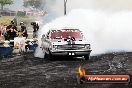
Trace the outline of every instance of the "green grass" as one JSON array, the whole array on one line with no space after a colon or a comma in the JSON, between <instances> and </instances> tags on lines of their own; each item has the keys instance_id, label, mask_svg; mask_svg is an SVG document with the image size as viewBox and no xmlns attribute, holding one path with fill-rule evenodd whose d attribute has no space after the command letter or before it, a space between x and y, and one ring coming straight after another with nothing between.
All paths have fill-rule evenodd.
<instances>
[{"instance_id":1,"label":"green grass","mask_svg":"<svg viewBox=\"0 0 132 88\"><path fill-rule=\"evenodd\" d=\"M27 16L23 17L16 17L17 19L18 26L21 21L28 25L31 25L29 24L33 21L33 17L30 17ZM7 24L7 25L11 23L10 22L14 19L14 16L1 16L0 19L0 23Z\"/></svg>"},{"instance_id":2,"label":"green grass","mask_svg":"<svg viewBox=\"0 0 132 88\"><path fill-rule=\"evenodd\" d=\"M15 17L11 16L1 16L0 19L0 23L7 24L7 25L11 23L9 22Z\"/></svg>"}]
</instances>

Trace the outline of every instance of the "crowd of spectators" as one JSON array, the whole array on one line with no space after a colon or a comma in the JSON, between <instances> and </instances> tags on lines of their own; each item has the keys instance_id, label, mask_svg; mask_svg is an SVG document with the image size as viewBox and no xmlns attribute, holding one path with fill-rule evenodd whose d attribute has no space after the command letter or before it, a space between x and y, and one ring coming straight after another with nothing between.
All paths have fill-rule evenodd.
<instances>
[{"instance_id":1,"label":"crowd of spectators","mask_svg":"<svg viewBox=\"0 0 132 88\"><path fill-rule=\"evenodd\" d=\"M16 37L21 35L22 36L27 38L28 36L26 27L23 21L22 23L21 21L20 26L20 30L18 30L17 26L12 20L11 23L8 25L1 23L0 26L0 38L4 40L12 40Z\"/></svg>"},{"instance_id":2,"label":"crowd of spectators","mask_svg":"<svg viewBox=\"0 0 132 88\"><path fill-rule=\"evenodd\" d=\"M9 25L1 23L0 24L0 41L1 39L4 40L14 40L15 37L22 36L27 38L28 36L27 30L26 26L24 22L20 22L20 24L18 25L13 21L11 21ZM35 22L31 22L31 23L33 30L33 38L36 38L37 36L37 32L39 28L39 27L38 23Z\"/></svg>"}]
</instances>

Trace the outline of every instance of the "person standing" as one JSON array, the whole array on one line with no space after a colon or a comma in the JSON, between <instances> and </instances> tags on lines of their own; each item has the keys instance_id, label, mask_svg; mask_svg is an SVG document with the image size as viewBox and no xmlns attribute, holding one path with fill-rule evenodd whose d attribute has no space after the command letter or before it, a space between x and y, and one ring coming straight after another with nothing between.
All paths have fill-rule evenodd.
<instances>
[{"instance_id":1,"label":"person standing","mask_svg":"<svg viewBox=\"0 0 132 88\"><path fill-rule=\"evenodd\" d=\"M37 33L39 29L39 27L38 23L34 22L31 23L31 24L33 28L33 38L37 38Z\"/></svg>"},{"instance_id":2,"label":"person standing","mask_svg":"<svg viewBox=\"0 0 132 88\"><path fill-rule=\"evenodd\" d=\"M20 24L21 28L20 32L22 32L22 36L27 38L28 36L26 27L24 23L25 22L21 22Z\"/></svg>"},{"instance_id":3,"label":"person standing","mask_svg":"<svg viewBox=\"0 0 132 88\"><path fill-rule=\"evenodd\" d=\"M2 35L2 22L0 25L0 38Z\"/></svg>"},{"instance_id":4,"label":"person standing","mask_svg":"<svg viewBox=\"0 0 132 88\"><path fill-rule=\"evenodd\" d=\"M5 24L3 27L2 35L4 36L6 33L6 29L7 25Z\"/></svg>"},{"instance_id":5,"label":"person standing","mask_svg":"<svg viewBox=\"0 0 132 88\"><path fill-rule=\"evenodd\" d=\"M6 40L10 40L11 38L9 37L13 35L10 35L12 31L14 30L17 31L17 28L14 22L15 21L11 21L11 23L7 26L6 27L6 31L4 35L5 39ZM13 29L13 30L12 30L12 29Z\"/></svg>"},{"instance_id":6,"label":"person standing","mask_svg":"<svg viewBox=\"0 0 132 88\"><path fill-rule=\"evenodd\" d=\"M17 31L15 27L11 27L10 29L7 29L8 36L8 40L14 40L14 39L16 36Z\"/></svg>"}]
</instances>

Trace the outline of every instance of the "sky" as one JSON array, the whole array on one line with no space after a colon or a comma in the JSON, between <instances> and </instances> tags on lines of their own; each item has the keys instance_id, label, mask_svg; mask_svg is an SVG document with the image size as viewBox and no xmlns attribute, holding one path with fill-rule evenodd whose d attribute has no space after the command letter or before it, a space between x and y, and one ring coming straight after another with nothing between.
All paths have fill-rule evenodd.
<instances>
[{"instance_id":1,"label":"sky","mask_svg":"<svg viewBox=\"0 0 132 88\"><path fill-rule=\"evenodd\" d=\"M115 11L126 10L132 10L132 0L66 0L68 1L67 3L67 7L68 11L72 10L73 9L83 8L86 9L94 9L109 10ZM47 4L47 7L45 8L50 8L54 10L52 11L60 12L58 11L63 11L63 0L46 0ZM13 0L15 1L14 4L10 5L11 6L7 5L6 7L10 7L8 8L15 10L19 10L23 8L23 6L22 8L23 2L22 4L23 0Z\"/></svg>"},{"instance_id":2,"label":"sky","mask_svg":"<svg viewBox=\"0 0 132 88\"><path fill-rule=\"evenodd\" d=\"M14 3L11 5L6 5L5 8L8 8L12 10L19 11L17 10L22 10L23 8L23 0L14 0Z\"/></svg>"},{"instance_id":3,"label":"sky","mask_svg":"<svg viewBox=\"0 0 132 88\"><path fill-rule=\"evenodd\" d=\"M132 0L67 0L67 11L69 12L73 9L89 9L100 10L104 11L108 12L106 11L112 12L116 12L126 10L132 11ZM64 12L62 12L63 10L63 0L56 0L56 3L52 6L50 7L58 13L60 14Z\"/></svg>"}]
</instances>

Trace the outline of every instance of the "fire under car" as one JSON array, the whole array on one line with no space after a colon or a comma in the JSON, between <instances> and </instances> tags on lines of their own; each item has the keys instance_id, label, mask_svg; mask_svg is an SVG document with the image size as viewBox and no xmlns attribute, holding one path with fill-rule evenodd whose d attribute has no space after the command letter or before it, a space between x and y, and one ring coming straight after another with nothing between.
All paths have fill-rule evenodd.
<instances>
[{"instance_id":1,"label":"fire under car","mask_svg":"<svg viewBox=\"0 0 132 88\"><path fill-rule=\"evenodd\" d=\"M53 59L54 56L60 56L64 57L62 56L73 57L83 57L86 59L84 60L89 60L91 51L92 51L90 45L86 39L84 37L83 33L78 29L69 29L71 28L67 29L65 28L63 29L52 29L47 32L47 34L43 34L41 40L42 41L41 46L42 49L44 54L44 59Z\"/></svg>"}]
</instances>

